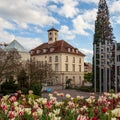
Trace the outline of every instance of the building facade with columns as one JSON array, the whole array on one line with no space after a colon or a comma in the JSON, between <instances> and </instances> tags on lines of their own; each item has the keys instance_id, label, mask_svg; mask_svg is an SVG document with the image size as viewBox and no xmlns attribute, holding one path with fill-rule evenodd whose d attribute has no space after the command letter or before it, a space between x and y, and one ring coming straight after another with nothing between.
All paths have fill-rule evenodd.
<instances>
[{"instance_id":1,"label":"building facade with columns","mask_svg":"<svg viewBox=\"0 0 120 120\"><path fill-rule=\"evenodd\" d=\"M63 40L58 40L58 33L59 31L54 28L52 28L48 30L48 42L42 44L35 48L30 51L31 57L31 58L36 60L37 61L45 62L49 64L51 67L54 72L55 70L55 76L56 77L52 78L51 85L53 85L62 84L62 85L66 83L66 80L71 79L72 79L71 84L77 86L81 86L84 79L84 59L85 55L82 53L76 48L75 48L71 45L65 41Z\"/></svg>"}]
</instances>

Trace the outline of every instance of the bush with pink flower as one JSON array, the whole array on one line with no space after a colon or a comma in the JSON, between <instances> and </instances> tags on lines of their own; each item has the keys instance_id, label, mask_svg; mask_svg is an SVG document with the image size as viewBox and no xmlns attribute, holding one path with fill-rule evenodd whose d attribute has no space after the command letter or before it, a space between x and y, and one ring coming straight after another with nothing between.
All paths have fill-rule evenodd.
<instances>
[{"instance_id":1,"label":"bush with pink flower","mask_svg":"<svg viewBox=\"0 0 120 120\"><path fill-rule=\"evenodd\" d=\"M89 94L91 95L87 98L82 97L84 96L76 96L74 99L70 94L66 94L55 92L53 94L49 94L49 98L45 98L33 95L33 91L29 91L29 94L27 95L22 94L22 93L23 92L19 91L13 95L7 95L0 98L0 120L120 120L120 93L116 94L112 93L105 93L102 95L98 97L95 97L94 94Z\"/></svg>"}]
</instances>

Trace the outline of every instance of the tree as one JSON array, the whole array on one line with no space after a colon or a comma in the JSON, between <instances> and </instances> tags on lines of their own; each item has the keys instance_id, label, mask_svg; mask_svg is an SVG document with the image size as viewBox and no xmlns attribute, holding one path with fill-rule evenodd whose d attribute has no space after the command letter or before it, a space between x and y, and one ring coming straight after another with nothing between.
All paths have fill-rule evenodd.
<instances>
[{"instance_id":1,"label":"tree","mask_svg":"<svg viewBox=\"0 0 120 120\"><path fill-rule=\"evenodd\" d=\"M19 88L28 87L28 77L26 73L25 69L22 69L18 74L17 78L19 86L21 87Z\"/></svg>"},{"instance_id":2,"label":"tree","mask_svg":"<svg viewBox=\"0 0 120 120\"><path fill-rule=\"evenodd\" d=\"M104 0L100 0L98 7L97 18L95 22L95 31L93 44L97 43L101 42L100 41L104 43L106 40L111 41L115 38L114 37L112 31L113 30L110 23L109 16L109 12L106 1Z\"/></svg>"},{"instance_id":3,"label":"tree","mask_svg":"<svg viewBox=\"0 0 120 120\"><path fill-rule=\"evenodd\" d=\"M100 0L99 5L98 5L98 12L97 12L97 17L95 22L95 33L94 34L93 46L96 46L93 48L94 54L93 54L93 78L95 80L95 83L93 82L93 85L97 87L94 87L96 89L97 88L99 91L100 89L104 89L106 91L106 87L103 88L104 82L107 84L107 79L106 80L103 80L104 76L103 74L105 73L104 71L107 71L107 68L105 68L105 66L102 66L102 65L107 64L106 66L110 66L110 65L108 65L109 63L108 62L104 62L106 58L107 55L107 52L108 50L106 50L106 53L105 53L106 55L105 55L101 57L101 55L99 51L101 51L101 46L103 47L104 46L104 48L106 48L109 47L110 51L113 51L111 50L111 47L113 45L114 36L113 36L113 33L112 30L113 30L110 23L110 20L109 20L109 10L108 10L108 6L107 6L106 0ZM101 62L101 58L104 57L103 61ZM101 75L101 79L100 79L100 71L102 75ZM106 42L108 46L107 47L105 47L106 44ZM110 60L111 61L112 57L109 57ZM109 56L111 55L109 54L110 52L108 52ZM109 69L111 69L111 71L113 70L110 68ZM95 74L96 78L94 77ZM109 76L109 75L106 75L106 76ZM102 45L100 46L100 44ZM102 82L100 83L100 81ZM102 65L101 65L102 62ZM100 68L100 67L102 67ZM112 53L112 52L111 52ZM95 62L94 62L95 61ZM101 71L102 71L102 72ZM114 75L113 75L114 76ZM100 86L101 85L101 86ZM107 86L107 85L106 86Z\"/></svg>"},{"instance_id":4,"label":"tree","mask_svg":"<svg viewBox=\"0 0 120 120\"><path fill-rule=\"evenodd\" d=\"M92 73L85 73L84 76L84 80L87 82L92 83Z\"/></svg>"},{"instance_id":5,"label":"tree","mask_svg":"<svg viewBox=\"0 0 120 120\"><path fill-rule=\"evenodd\" d=\"M21 68L21 64L20 60L21 62L21 57L19 53L16 49L12 49L8 51L5 51L1 49L0 52L0 64L1 62L0 67L0 82L4 79L8 79L12 76L17 75L19 71Z\"/></svg>"},{"instance_id":6,"label":"tree","mask_svg":"<svg viewBox=\"0 0 120 120\"><path fill-rule=\"evenodd\" d=\"M54 73L49 64L41 62L42 61L36 61L33 59L32 59L28 61L27 60L26 65L27 73L29 77L29 87L33 84L40 84L40 86L43 81L44 83L46 79L47 80L54 76Z\"/></svg>"},{"instance_id":7,"label":"tree","mask_svg":"<svg viewBox=\"0 0 120 120\"><path fill-rule=\"evenodd\" d=\"M66 79L66 89L72 88L71 87L71 83L72 79L68 79L67 81Z\"/></svg>"}]
</instances>

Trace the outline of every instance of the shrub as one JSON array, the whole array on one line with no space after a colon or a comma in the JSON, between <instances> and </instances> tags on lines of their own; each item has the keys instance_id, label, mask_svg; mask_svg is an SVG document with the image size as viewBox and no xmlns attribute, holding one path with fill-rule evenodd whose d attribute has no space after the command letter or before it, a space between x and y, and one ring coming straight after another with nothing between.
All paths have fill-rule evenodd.
<instances>
[{"instance_id":1,"label":"shrub","mask_svg":"<svg viewBox=\"0 0 120 120\"><path fill-rule=\"evenodd\" d=\"M41 96L41 93L42 85L35 84L31 86L31 90L33 90L34 94L37 95Z\"/></svg>"},{"instance_id":2,"label":"shrub","mask_svg":"<svg viewBox=\"0 0 120 120\"><path fill-rule=\"evenodd\" d=\"M18 89L19 91L19 87L18 84L15 84L14 81L12 81L6 82L8 81L4 82L1 86L1 91L4 95L16 92Z\"/></svg>"},{"instance_id":3,"label":"shrub","mask_svg":"<svg viewBox=\"0 0 120 120\"><path fill-rule=\"evenodd\" d=\"M93 92L94 91L92 87L90 86L83 86L79 87L76 87L75 89L86 92Z\"/></svg>"}]
</instances>

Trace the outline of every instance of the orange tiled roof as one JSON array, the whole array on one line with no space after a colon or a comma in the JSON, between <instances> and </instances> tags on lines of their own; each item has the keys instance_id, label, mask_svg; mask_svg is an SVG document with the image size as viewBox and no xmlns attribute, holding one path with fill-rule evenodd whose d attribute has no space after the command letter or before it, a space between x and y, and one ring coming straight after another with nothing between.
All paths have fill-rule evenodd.
<instances>
[{"instance_id":1,"label":"orange tiled roof","mask_svg":"<svg viewBox=\"0 0 120 120\"><path fill-rule=\"evenodd\" d=\"M37 47L31 50L30 52L32 56L37 55L49 54L58 53L65 53L74 54L82 56L86 56L76 48L75 48L63 40L57 40L59 41L55 41L55 42L50 44L46 43L44 43ZM39 50L39 52L36 51ZM45 49L45 53L44 51Z\"/></svg>"}]
</instances>

